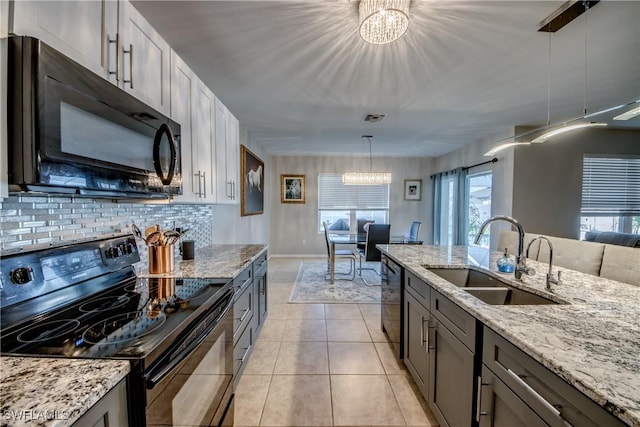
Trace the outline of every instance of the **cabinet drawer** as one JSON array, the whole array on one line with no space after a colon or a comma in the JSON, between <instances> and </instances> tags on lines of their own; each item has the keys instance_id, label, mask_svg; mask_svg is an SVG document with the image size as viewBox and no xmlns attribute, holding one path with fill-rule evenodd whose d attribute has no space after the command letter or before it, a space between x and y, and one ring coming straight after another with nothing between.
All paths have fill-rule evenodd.
<instances>
[{"instance_id":1,"label":"cabinet drawer","mask_svg":"<svg viewBox=\"0 0 640 427\"><path fill-rule=\"evenodd\" d=\"M250 355L252 351L255 338L252 325L249 324L240 335L238 340L234 346L233 354L234 360L233 364L234 370L234 385L237 385L241 375L248 361Z\"/></svg>"},{"instance_id":2,"label":"cabinet drawer","mask_svg":"<svg viewBox=\"0 0 640 427\"><path fill-rule=\"evenodd\" d=\"M251 286L253 277L253 269L252 265L249 265L239 273L234 279L234 287L236 295L241 295L244 290Z\"/></svg>"},{"instance_id":3,"label":"cabinet drawer","mask_svg":"<svg viewBox=\"0 0 640 427\"><path fill-rule=\"evenodd\" d=\"M265 252L257 257L252 264L253 268L253 276L254 278L261 274L267 266L267 260L268 256L266 250Z\"/></svg>"},{"instance_id":4,"label":"cabinet drawer","mask_svg":"<svg viewBox=\"0 0 640 427\"><path fill-rule=\"evenodd\" d=\"M430 297L431 287L425 282L419 278L409 271L405 270L405 289L410 291L415 297L419 299L421 303L428 307L430 303Z\"/></svg>"},{"instance_id":5,"label":"cabinet drawer","mask_svg":"<svg viewBox=\"0 0 640 427\"><path fill-rule=\"evenodd\" d=\"M475 352L476 326L476 321L474 317L455 304L435 290L431 291L431 303L430 310L432 315L445 326L461 341L473 352Z\"/></svg>"},{"instance_id":6,"label":"cabinet drawer","mask_svg":"<svg viewBox=\"0 0 640 427\"><path fill-rule=\"evenodd\" d=\"M480 395L478 395L477 408L475 416L478 422L480 427L547 427L548 425L529 407L508 387L483 364L481 381L478 385Z\"/></svg>"},{"instance_id":7,"label":"cabinet drawer","mask_svg":"<svg viewBox=\"0 0 640 427\"><path fill-rule=\"evenodd\" d=\"M566 422L576 426L596 427L601 426L621 427L626 425L572 386L499 335L485 326L484 334L483 363L510 388L546 422L552 426L565 426Z\"/></svg>"},{"instance_id":8,"label":"cabinet drawer","mask_svg":"<svg viewBox=\"0 0 640 427\"><path fill-rule=\"evenodd\" d=\"M248 287L243 290L234 303L233 309L234 339L234 344L238 339L240 334L251 321L253 314L255 301L254 300L254 296L253 287Z\"/></svg>"}]
</instances>

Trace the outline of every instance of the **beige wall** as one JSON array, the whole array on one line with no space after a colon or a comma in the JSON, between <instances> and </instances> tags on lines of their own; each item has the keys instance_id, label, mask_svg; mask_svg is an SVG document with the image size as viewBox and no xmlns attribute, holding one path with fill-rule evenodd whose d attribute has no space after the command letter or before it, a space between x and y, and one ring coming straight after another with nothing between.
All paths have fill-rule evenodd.
<instances>
[{"instance_id":1,"label":"beige wall","mask_svg":"<svg viewBox=\"0 0 640 427\"><path fill-rule=\"evenodd\" d=\"M326 255L326 247L323 234L318 232L318 202L317 177L319 173L342 173L348 171L367 171L369 167L369 157L321 157L273 156L270 160L270 184L269 203L271 207L271 253L278 255ZM391 235L401 235L407 233L413 220L421 221L420 237L426 241L431 240L431 215L430 182L429 177L433 172L432 159L408 158L373 158L374 171L391 171L393 180L390 190L390 211ZM280 183L280 174L304 174L306 178L306 204L281 204ZM404 179L422 179L422 201L403 201Z\"/></svg>"},{"instance_id":2,"label":"beige wall","mask_svg":"<svg viewBox=\"0 0 640 427\"><path fill-rule=\"evenodd\" d=\"M624 130L586 129L569 134L561 135L543 144L534 144L526 146L518 146L515 151L515 173L513 179L513 216L522 221L527 232L570 238L579 238L582 180L582 167L584 154L609 154L640 155L640 131Z\"/></svg>"}]
</instances>

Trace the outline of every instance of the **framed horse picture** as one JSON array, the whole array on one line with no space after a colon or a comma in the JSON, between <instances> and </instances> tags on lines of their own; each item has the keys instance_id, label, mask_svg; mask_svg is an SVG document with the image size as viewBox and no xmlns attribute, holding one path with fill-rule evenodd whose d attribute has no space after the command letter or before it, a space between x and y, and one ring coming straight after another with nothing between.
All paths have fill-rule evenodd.
<instances>
[{"instance_id":1,"label":"framed horse picture","mask_svg":"<svg viewBox=\"0 0 640 427\"><path fill-rule=\"evenodd\" d=\"M305 203L305 175L281 175L281 203Z\"/></svg>"},{"instance_id":2,"label":"framed horse picture","mask_svg":"<svg viewBox=\"0 0 640 427\"><path fill-rule=\"evenodd\" d=\"M264 205L264 162L242 144L241 146L241 216L255 215L263 213Z\"/></svg>"}]
</instances>

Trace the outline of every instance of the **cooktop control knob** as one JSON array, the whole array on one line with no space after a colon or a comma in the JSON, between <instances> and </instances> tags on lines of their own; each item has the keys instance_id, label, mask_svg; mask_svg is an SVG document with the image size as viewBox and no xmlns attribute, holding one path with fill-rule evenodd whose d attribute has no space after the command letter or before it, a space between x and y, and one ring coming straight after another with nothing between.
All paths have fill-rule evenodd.
<instances>
[{"instance_id":1,"label":"cooktop control knob","mask_svg":"<svg viewBox=\"0 0 640 427\"><path fill-rule=\"evenodd\" d=\"M128 255L132 253L133 251L133 245L130 243L125 243L120 246L120 247L123 254Z\"/></svg>"},{"instance_id":2,"label":"cooktop control knob","mask_svg":"<svg viewBox=\"0 0 640 427\"><path fill-rule=\"evenodd\" d=\"M20 267L10 272L10 279L12 283L21 285L22 284L30 283L33 279L33 269L30 267Z\"/></svg>"},{"instance_id":3,"label":"cooktop control knob","mask_svg":"<svg viewBox=\"0 0 640 427\"><path fill-rule=\"evenodd\" d=\"M107 258L112 259L118 258L118 257L122 255L122 250L118 247L111 247L107 249L106 248L105 254Z\"/></svg>"}]
</instances>

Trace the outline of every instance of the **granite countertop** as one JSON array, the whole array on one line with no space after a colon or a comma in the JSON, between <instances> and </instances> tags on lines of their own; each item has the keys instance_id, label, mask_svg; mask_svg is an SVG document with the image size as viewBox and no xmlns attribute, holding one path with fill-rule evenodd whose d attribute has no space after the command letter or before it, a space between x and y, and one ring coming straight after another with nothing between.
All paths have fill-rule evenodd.
<instances>
[{"instance_id":1,"label":"granite countertop","mask_svg":"<svg viewBox=\"0 0 640 427\"><path fill-rule=\"evenodd\" d=\"M176 259L174 271L170 273L158 274L152 274L148 272L148 265L143 265L135 270L138 277L149 278L163 277L168 278L233 278L265 251L267 250L268 246L263 244L219 244L197 249L193 260L188 260Z\"/></svg>"},{"instance_id":2,"label":"granite countertop","mask_svg":"<svg viewBox=\"0 0 640 427\"><path fill-rule=\"evenodd\" d=\"M631 426L640 427L640 288L630 285L554 266L554 273L562 269L562 285L552 285L553 293L546 290L545 280L548 264L527 259L527 264L537 271L536 276L523 276L522 282L515 281L513 275L498 273L495 261L503 254L472 246L447 247L443 246L388 245L379 247L385 253L422 279L431 284L434 288L582 392L604 408ZM425 269L424 267L461 267L468 265L478 266L509 280L510 284L567 304L524 306L499 306L487 304Z\"/></svg>"},{"instance_id":3,"label":"granite countertop","mask_svg":"<svg viewBox=\"0 0 640 427\"><path fill-rule=\"evenodd\" d=\"M4 427L36 426L57 427L70 426L129 374L130 362L123 360L102 360L14 357L2 356L0 360L0 398L1 418L0 425Z\"/></svg>"}]
</instances>

